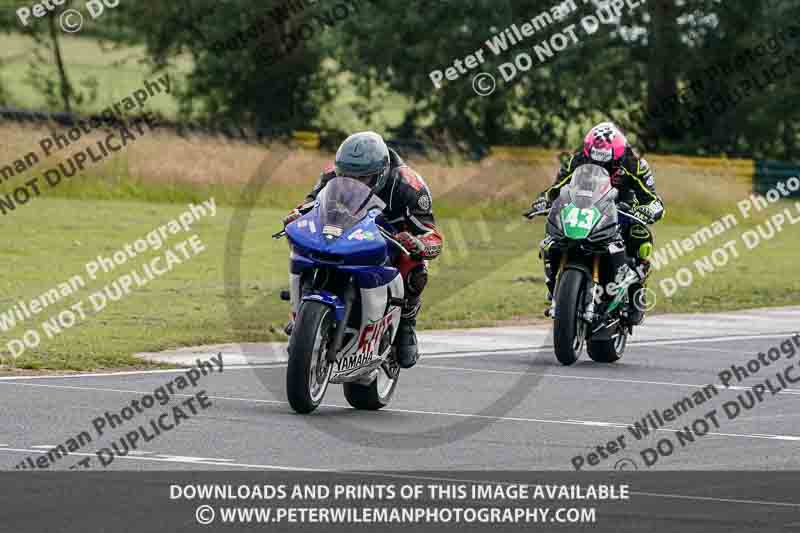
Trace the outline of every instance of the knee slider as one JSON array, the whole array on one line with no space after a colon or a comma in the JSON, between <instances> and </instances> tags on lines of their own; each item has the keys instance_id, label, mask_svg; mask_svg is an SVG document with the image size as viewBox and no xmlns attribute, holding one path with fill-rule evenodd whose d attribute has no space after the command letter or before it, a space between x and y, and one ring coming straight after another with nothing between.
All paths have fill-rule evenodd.
<instances>
[{"instance_id":1,"label":"knee slider","mask_svg":"<svg viewBox=\"0 0 800 533\"><path fill-rule=\"evenodd\" d=\"M634 224L630 230L630 234L631 238L642 241L652 241L652 235L650 231L647 227L640 224Z\"/></svg>"}]
</instances>

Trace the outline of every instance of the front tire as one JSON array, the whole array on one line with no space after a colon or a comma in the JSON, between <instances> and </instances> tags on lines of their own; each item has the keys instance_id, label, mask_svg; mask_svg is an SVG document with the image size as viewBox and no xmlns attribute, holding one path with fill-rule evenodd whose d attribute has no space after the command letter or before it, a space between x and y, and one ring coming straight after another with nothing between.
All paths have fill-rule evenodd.
<instances>
[{"instance_id":1,"label":"front tire","mask_svg":"<svg viewBox=\"0 0 800 533\"><path fill-rule=\"evenodd\" d=\"M554 325L554 343L555 355L562 365L569 366L577 362L584 340L585 330L582 320L577 314L581 307L584 291L584 274L577 270L570 269L563 272L559 279L556 295L556 309Z\"/></svg>"},{"instance_id":2,"label":"front tire","mask_svg":"<svg viewBox=\"0 0 800 533\"><path fill-rule=\"evenodd\" d=\"M334 321L331 309L327 305L317 302L304 302L300 308L290 340L288 349L289 355L286 378L287 395L290 406L299 414L307 414L315 410L321 403L328 386L334 366L327 361L326 354L333 332Z\"/></svg>"},{"instance_id":3,"label":"front tire","mask_svg":"<svg viewBox=\"0 0 800 533\"><path fill-rule=\"evenodd\" d=\"M362 410L378 410L388 405L395 391L399 377L399 367L391 358L377 369L377 375L370 385L363 385L356 383L344 383L343 386L345 398L352 407Z\"/></svg>"}]
</instances>

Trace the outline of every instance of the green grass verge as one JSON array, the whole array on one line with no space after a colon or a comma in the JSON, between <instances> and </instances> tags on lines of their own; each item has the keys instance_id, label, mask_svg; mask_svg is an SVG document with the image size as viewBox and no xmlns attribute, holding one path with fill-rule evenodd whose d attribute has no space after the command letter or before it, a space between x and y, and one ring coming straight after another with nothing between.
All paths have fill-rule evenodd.
<instances>
[{"instance_id":1,"label":"green grass verge","mask_svg":"<svg viewBox=\"0 0 800 533\"><path fill-rule=\"evenodd\" d=\"M131 354L180 346L239 341L266 341L284 338L279 330L288 317L287 305L277 299L278 291L286 286L287 244L269 239L285 209L266 206L290 195L271 195L251 212L243 251L234 258L240 262L243 304L250 309L233 323L225 297L226 244L238 188L133 185L124 194L139 196L150 201L122 201L119 189L108 185L111 199L98 200L106 185L96 183L83 189L83 198L41 197L4 218L7 244L0 252L7 274L1 284L0 313L18 301L35 297L75 274L83 274L85 264L100 254L109 254L160 226L187 208L183 203L202 201L213 195L223 205L215 218L206 218L193 229L208 249L142 288L51 339L44 338L40 347L13 361L16 367L79 370L143 365ZM543 233L542 223L518 223L516 211L489 210L494 219L439 217L447 240L444 256L432 263L431 278L421 319L422 328L471 327L539 317L544 306L544 290L536 246ZM797 231L790 227L754 251L742 250L741 258L667 299L660 291L657 312L709 311L794 304L800 281L792 275ZM0 337L0 348L7 357L6 343L71 304L163 252L149 252L91 283L87 288ZM658 281L751 227L740 226L689 256L655 273L652 286L658 288ZM698 230L695 224L672 224L668 219L656 227L659 242L685 237ZM443 213L456 213L455 206L445 206ZM173 244L190 234L171 237Z\"/></svg>"},{"instance_id":2,"label":"green grass verge","mask_svg":"<svg viewBox=\"0 0 800 533\"><path fill-rule=\"evenodd\" d=\"M99 112L142 87L145 80L151 80L155 77L148 67L146 49L142 46L101 44L97 39L61 33L60 41L67 74L76 90L88 96L96 91L96 99L75 105L81 113ZM382 103L369 111L369 118L363 117L363 101L356 95L348 72L335 75L336 101L325 104L320 113L321 118L315 126L350 131L371 128L380 131L400 125L410 104L405 97L381 87L375 88L374 100ZM37 45L31 37L15 33L0 34L0 72L3 86L12 104L25 109L62 111L60 104L53 110L44 95L34 90L29 81L31 60ZM145 102L146 109L174 119L178 113L178 101L171 95L162 95ZM169 69L173 90L186 79L193 69L193 60L187 53L174 60ZM54 63L44 67L44 73L52 79L57 80L57 72ZM335 62L327 59L326 68L335 72ZM52 52L41 50L47 59Z\"/></svg>"},{"instance_id":3,"label":"green grass verge","mask_svg":"<svg viewBox=\"0 0 800 533\"><path fill-rule=\"evenodd\" d=\"M75 89L89 95L95 90L96 100L75 105L80 112L98 112L141 88L145 80L154 78L146 63L147 56L143 46L121 46L101 45L97 39L61 33L60 40L66 72ZM22 34L5 33L0 36L0 63L3 85L9 96L11 104L25 109L44 110L50 109L45 96L32 88L28 80L33 53L37 46L33 39ZM146 104L147 110L161 113L170 117L177 116L178 104L172 97L163 96L149 100ZM191 71L192 63L189 58L179 58L169 70L174 86ZM52 79L57 79L55 62L44 67L44 72ZM52 52L41 49L44 57L49 58ZM85 83L91 83L94 89L89 89Z\"/></svg>"}]
</instances>

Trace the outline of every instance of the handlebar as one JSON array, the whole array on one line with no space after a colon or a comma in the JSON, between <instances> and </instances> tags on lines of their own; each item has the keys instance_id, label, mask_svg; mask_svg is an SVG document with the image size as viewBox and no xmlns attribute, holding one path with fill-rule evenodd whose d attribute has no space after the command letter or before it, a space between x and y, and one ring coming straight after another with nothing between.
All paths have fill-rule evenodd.
<instances>
[{"instance_id":1,"label":"handlebar","mask_svg":"<svg viewBox=\"0 0 800 533\"><path fill-rule=\"evenodd\" d=\"M645 221L627 212L618 209L618 213L625 216L646 226L649 224Z\"/></svg>"},{"instance_id":2,"label":"handlebar","mask_svg":"<svg viewBox=\"0 0 800 533\"><path fill-rule=\"evenodd\" d=\"M627 217L646 226L649 223L634 215L630 212L632 208L630 204L626 202L619 202L617 206L618 213Z\"/></svg>"},{"instance_id":3,"label":"handlebar","mask_svg":"<svg viewBox=\"0 0 800 533\"><path fill-rule=\"evenodd\" d=\"M538 216L550 214L550 209L545 209L547 210L537 211L530 210L523 213L523 216L529 219L532 219Z\"/></svg>"},{"instance_id":4,"label":"handlebar","mask_svg":"<svg viewBox=\"0 0 800 533\"><path fill-rule=\"evenodd\" d=\"M623 215L637 222L646 226L649 224L642 219L630 213L623 210L623 206L619 205L618 208L618 214ZM522 215L530 220L538 216L547 215L552 211L548 209L541 211L535 211L529 210Z\"/></svg>"},{"instance_id":5,"label":"handlebar","mask_svg":"<svg viewBox=\"0 0 800 533\"><path fill-rule=\"evenodd\" d=\"M378 226L379 231L386 240L393 244L402 252L406 255L410 256L411 254L400 242L395 239L393 235L382 227Z\"/></svg>"}]
</instances>

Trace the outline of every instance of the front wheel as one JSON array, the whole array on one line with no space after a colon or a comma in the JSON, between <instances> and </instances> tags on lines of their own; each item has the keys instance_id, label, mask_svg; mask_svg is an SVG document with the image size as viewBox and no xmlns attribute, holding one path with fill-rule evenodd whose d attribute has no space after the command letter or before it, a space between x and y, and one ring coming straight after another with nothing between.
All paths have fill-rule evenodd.
<instances>
[{"instance_id":1,"label":"front wheel","mask_svg":"<svg viewBox=\"0 0 800 533\"><path fill-rule=\"evenodd\" d=\"M399 367L392 356L377 369L377 375L370 385L363 385L356 383L344 383L343 386L345 398L352 407L363 410L378 410L388 405L396 388L399 376Z\"/></svg>"},{"instance_id":2,"label":"front wheel","mask_svg":"<svg viewBox=\"0 0 800 533\"><path fill-rule=\"evenodd\" d=\"M578 359L585 337L585 323L578 313L582 309L584 290L584 274L578 270L568 269L560 275L556 295L556 310L554 324L554 343L555 355L561 364L567 366L574 364Z\"/></svg>"},{"instance_id":3,"label":"front wheel","mask_svg":"<svg viewBox=\"0 0 800 533\"><path fill-rule=\"evenodd\" d=\"M326 352L333 335L334 321L331 310L328 306L318 302L304 302L300 308L290 340L288 349L289 355L286 378L287 394L290 405L297 413L306 414L315 410L321 402L327 389L334 366L327 361Z\"/></svg>"}]
</instances>

